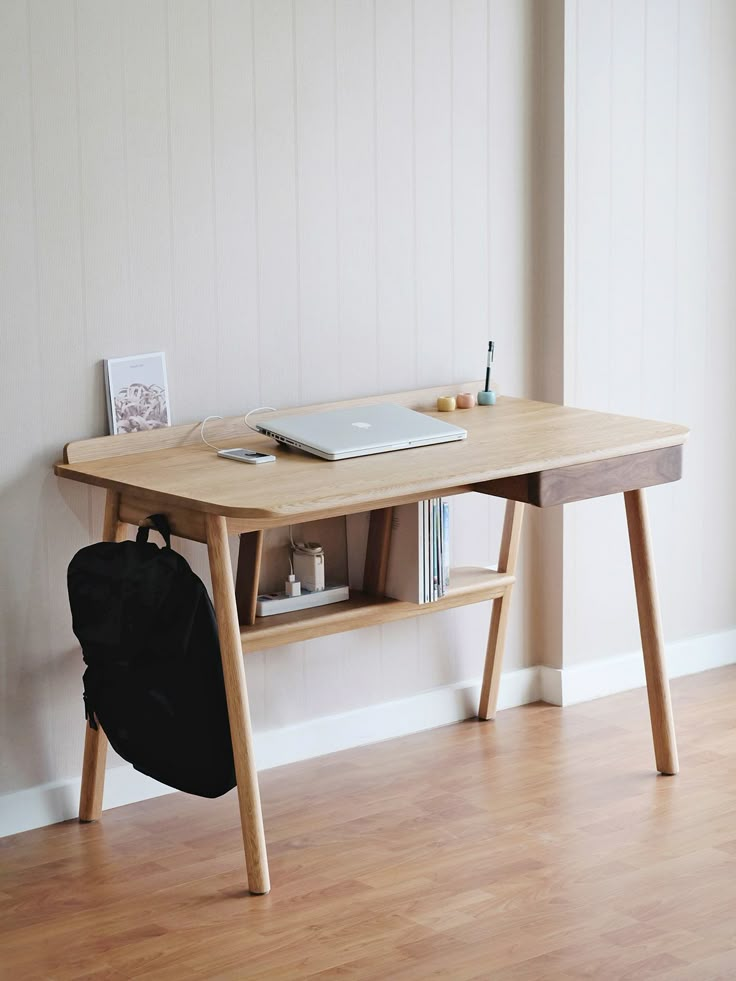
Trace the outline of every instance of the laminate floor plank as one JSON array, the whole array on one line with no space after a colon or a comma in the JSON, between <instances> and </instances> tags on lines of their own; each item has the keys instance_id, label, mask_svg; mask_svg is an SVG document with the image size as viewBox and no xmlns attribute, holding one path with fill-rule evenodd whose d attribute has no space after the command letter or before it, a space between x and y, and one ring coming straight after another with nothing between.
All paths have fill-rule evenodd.
<instances>
[{"instance_id":1,"label":"laminate floor plank","mask_svg":"<svg viewBox=\"0 0 736 981\"><path fill-rule=\"evenodd\" d=\"M581 979L700 981L736 979L736 668L732 666L677 680L672 686L682 770L675 778L654 775L645 692L632 692L562 709L539 704L501 712L494 723L467 722L264 772L260 776L273 886L271 894L257 898L244 892L242 844L235 796L207 802L178 793L107 811L99 824L66 823L0 840L0 979L11 981L123 981L330 979L574 981Z\"/></svg>"}]
</instances>

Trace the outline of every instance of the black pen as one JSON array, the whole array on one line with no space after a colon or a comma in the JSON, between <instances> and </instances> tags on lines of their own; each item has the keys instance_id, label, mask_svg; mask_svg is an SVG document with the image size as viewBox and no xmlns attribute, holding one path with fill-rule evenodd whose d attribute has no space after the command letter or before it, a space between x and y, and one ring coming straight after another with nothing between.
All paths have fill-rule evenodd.
<instances>
[{"instance_id":1,"label":"black pen","mask_svg":"<svg viewBox=\"0 0 736 981\"><path fill-rule=\"evenodd\" d=\"M485 383L485 390L486 392L490 391L491 368L492 368L494 353L494 342L489 340L488 347L487 364L486 368Z\"/></svg>"}]
</instances>

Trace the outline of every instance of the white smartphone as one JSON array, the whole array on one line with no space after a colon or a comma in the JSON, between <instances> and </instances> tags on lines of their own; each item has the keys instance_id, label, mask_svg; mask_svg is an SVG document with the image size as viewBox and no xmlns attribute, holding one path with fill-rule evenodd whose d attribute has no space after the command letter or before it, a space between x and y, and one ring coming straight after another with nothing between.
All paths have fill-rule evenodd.
<instances>
[{"instance_id":1,"label":"white smartphone","mask_svg":"<svg viewBox=\"0 0 736 981\"><path fill-rule=\"evenodd\" d=\"M234 448L230 449L223 449L218 451L218 456L250 464L258 464L272 462L276 459L274 455L245 448Z\"/></svg>"}]
</instances>

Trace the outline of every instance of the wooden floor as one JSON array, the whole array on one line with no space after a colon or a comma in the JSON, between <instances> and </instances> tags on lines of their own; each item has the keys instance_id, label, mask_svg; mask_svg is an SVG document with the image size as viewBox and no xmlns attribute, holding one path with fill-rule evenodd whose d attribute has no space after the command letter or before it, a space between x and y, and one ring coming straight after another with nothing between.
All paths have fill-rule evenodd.
<instances>
[{"instance_id":1,"label":"wooden floor","mask_svg":"<svg viewBox=\"0 0 736 981\"><path fill-rule=\"evenodd\" d=\"M240 832L234 795L212 803L177 794L109 811L99 825L64 824L0 840L0 974L1 978L106 979L409 979L693 979L736 979L736 668L725 668L672 683L682 769L678 777L656 777L643 690L561 710L541 704L502 712L495 723L465 723L270 771L260 775L274 891L266 898L243 895Z\"/></svg>"}]
</instances>

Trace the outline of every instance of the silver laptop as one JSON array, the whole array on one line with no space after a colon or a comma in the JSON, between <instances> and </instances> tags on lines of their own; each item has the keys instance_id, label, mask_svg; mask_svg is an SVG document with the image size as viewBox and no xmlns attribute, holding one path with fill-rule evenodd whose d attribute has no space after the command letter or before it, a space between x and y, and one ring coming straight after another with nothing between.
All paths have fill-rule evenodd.
<instances>
[{"instance_id":1,"label":"silver laptop","mask_svg":"<svg viewBox=\"0 0 736 981\"><path fill-rule=\"evenodd\" d=\"M464 439L468 435L466 430L399 405L388 403L379 403L370 405L281 417L271 420L267 418L255 425L259 431L283 444L294 447L327 460L337 460Z\"/></svg>"}]
</instances>

